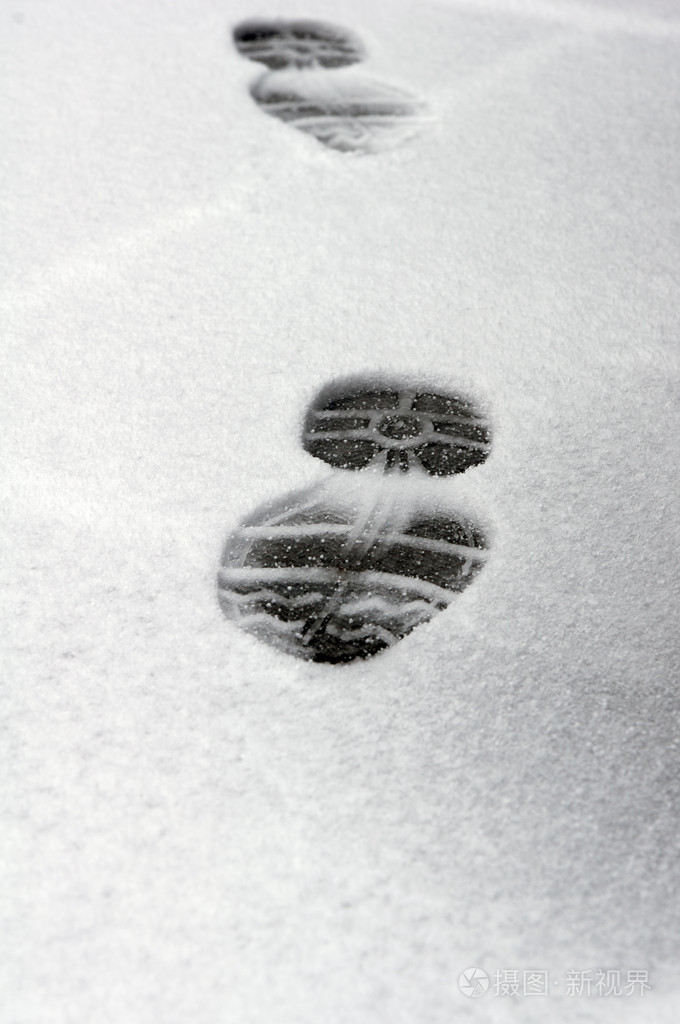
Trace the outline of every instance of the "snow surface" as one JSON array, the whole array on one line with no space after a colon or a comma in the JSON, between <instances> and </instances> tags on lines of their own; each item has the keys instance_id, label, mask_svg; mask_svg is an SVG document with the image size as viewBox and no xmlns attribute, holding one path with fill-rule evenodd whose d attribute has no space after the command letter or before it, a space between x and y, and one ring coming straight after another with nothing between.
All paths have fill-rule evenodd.
<instances>
[{"instance_id":1,"label":"snow surface","mask_svg":"<svg viewBox=\"0 0 680 1024\"><path fill-rule=\"evenodd\" d=\"M7 650L3 806L2 1020L12 1024L346 1024L448 1024L452 1021L676 1021L680 1016L677 976L679 950L677 444L680 17L676 1L296 0L282 2L11 0L1 8L7 82L4 107L3 312ZM468 502L492 531L492 558L476 582L446 611L374 661L339 667L298 662L239 632L218 610L215 579L223 539L257 505L326 478L330 470L304 453L299 436L306 405L329 379L359 373L416 374L476 392L490 404L496 439L488 463L440 485L446 500ZM260 69L234 52L229 31L242 18L315 16L349 26L367 45L366 73L424 98L436 114L435 127L399 150L374 156L345 157L259 112L247 91ZM550 968L562 983L548 1000L461 996L456 978L468 968ZM653 991L642 998L565 998L566 970L648 968Z\"/></svg>"}]
</instances>

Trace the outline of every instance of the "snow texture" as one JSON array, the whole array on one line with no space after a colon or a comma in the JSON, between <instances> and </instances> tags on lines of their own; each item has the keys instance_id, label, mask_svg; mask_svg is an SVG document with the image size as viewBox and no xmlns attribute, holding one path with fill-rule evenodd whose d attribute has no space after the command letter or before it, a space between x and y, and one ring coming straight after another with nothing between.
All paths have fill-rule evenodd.
<instances>
[{"instance_id":1,"label":"snow texture","mask_svg":"<svg viewBox=\"0 0 680 1024\"><path fill-rule=\"evenodd\" d=\"M251 5L242 0L124 0L109 4L12 0L3 5L3 334L5 658L1 1012L7 1024L393 1024L567 1021L671 1022L679 1019L678 658L677 398L680 21L676 0L294 0ZM304 410L329 380L358 374L419 376L478 397L492 413L494 448L485 464L436 482L444 502L468 508L489 535L490 557L478 579L445 610L379 657L338 667L293 659L236 629L220 612L214 580L225 538L258 507L315 484L329 472L301 446ZM235 51L230 32L248 18L311 18L345 26L366 46L371 76L426 100L435 122L417 138L383 154L341 154L259 110L248 93L258 68ZM547 999L463 996L456 979L470 968L550 968L561 983ZM566 997L566 970L649 969L652 990L643 997Z\"/></svg>"}]
</instances>

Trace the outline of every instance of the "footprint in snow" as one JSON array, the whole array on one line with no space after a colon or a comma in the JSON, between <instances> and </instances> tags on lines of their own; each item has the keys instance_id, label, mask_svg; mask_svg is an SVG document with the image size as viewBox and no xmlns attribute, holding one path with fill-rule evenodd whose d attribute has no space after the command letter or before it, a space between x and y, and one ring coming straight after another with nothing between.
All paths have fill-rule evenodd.
<instances>
[{"instance_id":1,"label":"footprint in snow","mask_svg":"<svg viewBox=\"0 0 680 1024\"><path fill-rule=\"evenodd\" d=\"M446 509L422 486L427 477L452 476L484 461L490 449L490 424L469 397L392 383L362 384L355 381L324 389L308 411L302 441L306 451L340 470L362 470L353 474L337 473L321 486L287 497L247 518L226 542L219 577L219 600L224 613L244 630L292 655L319 662L343 663L371 656L389 647L448 606L456 595L472 582L487 558L487 542L482 530L466 516Z\"/></svg>"},{"instance_id":2,"label":"footprint in snow","mask_svg":"<svg viewBox=\"0 0 680 1024\"><path fill-rule=\"evenodd\" d=\"M235 48L245 57L263 64L269 69L251 86L251 95L264 112L312 136L330 148L347 153L375 153L398 146L423 130L431 120L425 103L401 89L366 77L350 66L365 60L365 50L360 40L346 29L316 21L301 20L297 21L250 21L242 23L233 30Z\"/></svg>"}]
</instances>

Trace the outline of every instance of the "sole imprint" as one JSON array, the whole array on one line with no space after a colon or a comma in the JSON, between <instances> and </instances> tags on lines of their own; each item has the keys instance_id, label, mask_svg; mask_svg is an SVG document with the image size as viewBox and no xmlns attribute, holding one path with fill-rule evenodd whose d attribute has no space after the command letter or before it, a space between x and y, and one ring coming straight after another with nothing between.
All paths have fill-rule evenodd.
<instances>
[{"instance_id":1,"label":"sole imprint","mask_svg":"<svg viewBox=\"0 0 680 1024\"><path fill-rule=\"evenodd\" d=\"M431 120L426 104L403 90L367 77L348 66L364 60L365 52L361 43L355 35L341 27L308 21L246 22L234 29L234 44L243 56L263 64L271 70L251 85L251 96L264 112L315 138L328 147L346 153L374 153L400 145L424 129Z\"/></svg>"},{"instance_id":2,"label":"sole imprint","mask_svg":"<svg viewBox=\"0 0 680 1024\"><path fill-rule=\"evenodd\" d=\"M226 543L219 575L219 600L225 615L247 632L288 653L315 662L344 663L371 656L391 646L448 606L452 599L473 581L487 557L485 538L479 528L462 516L406 507L387 495L367 507L360 503L341 506L313 490L291 497L248 518Z\"/></svg>"},{"instance_id":3,"label":"sole imprint","mask_svg":"<svg viewBox=\"0 0 680 1024\"><path fill-rule=\"evenodd\" d=\"M336 472L329 481L255 512L230 536L224 548L218 582L220 604L226 616L249 633L290 654L316 662L343 663L372 656L393 645L442 610L473 581L488 555L484 531L465 515L443 506L427 478L462 472L486 460L491 440L489 423L470 397L457 393L406 386L400 381L342 381L323 389L308 409L302 443L308 452L340 470L356 470L349 481Z\"/></svg>"}]
</instances>

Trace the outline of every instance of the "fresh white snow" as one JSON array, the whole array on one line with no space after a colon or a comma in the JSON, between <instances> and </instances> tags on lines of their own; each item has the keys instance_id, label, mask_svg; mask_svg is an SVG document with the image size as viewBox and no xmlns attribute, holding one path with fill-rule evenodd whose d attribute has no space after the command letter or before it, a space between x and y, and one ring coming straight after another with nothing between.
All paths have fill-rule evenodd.
<instances>
[{"instance_id":1,"label":"fresh white snow","mask_svg":"<svg viewBox=\"0 0 680 1024\"><path fill-rule=\"evenodd\" d=\"M680 15L675 2L316 0L251 5L241 0L122 0L114 4L14 0L4 6L3 395L6 648L0 1016L10 1024L384 1024L448 1024L452 1021L674 1021L678 1019L678 522L677 449ZM306 406L328 380L357 373L416 376L472 391L488 404L495 430L491 457L463 476L435 482L442 502L471 508L491 533L491 556L476 581L446 610L376 659L340 667L299 662L243 634L218 609L216 577L224 538L259 505L338 474L303 451L300 437ZM435 118L431 128L399 149L371 156L344 156L260 112L247 91L262 69L238 55L229 36L236 22L252 17L316 17L350 27L367 46L365 73L426 100ZM461 996L457 976L473 965L487 970L545 968L560 982L548 999ZM652 990L643 997L566 997L568 969L648 969Z\"/></svg>"}]
</instances>

